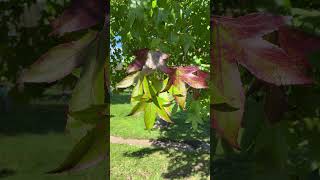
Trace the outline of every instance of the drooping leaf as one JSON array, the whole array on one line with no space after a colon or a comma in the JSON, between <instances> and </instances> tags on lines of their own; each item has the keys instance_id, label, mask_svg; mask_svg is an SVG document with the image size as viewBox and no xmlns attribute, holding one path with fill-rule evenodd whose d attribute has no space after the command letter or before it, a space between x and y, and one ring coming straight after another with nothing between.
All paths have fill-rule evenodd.
<instances>
[{"instance_id":1,"label":"drooping leaf","mask_svg":"<svg viewBox=\"0 0 320 180\"><path fill-rule=\"evenodd\" d=\"M61 35L67 32L71 32L83 29L85 29L97 24L99 22L103 22L106 7L104 6L106 5L105 1L101 0L73 0L70 7L64 11L62 15L52 22L53 32L50 34L59 34Z\"/></svg>"},{"instance_id":2,"label":"drooping leaf","mask_svg":"<svg viewBox=\"0 0 320 180\"><path fill-rule=\"evenodd\" d=\"M66 76L71 73L74 69L84 62L85 62L88 55L88 51L92 48L92 46L95 42L97 34L96 32L90 32L80 39L80 40L60 45L57 46L51 49L46 53L39 58L29 69L24 71L19 78L19 82L23 83L24 82L34 82L38 83L42 82L46 82L50 83L60 79Z\"/></svg>"},{"instance_id":3,"label":"drooping leaf","mask_svg":"<svg viewBox=\"0 0 320 180\"><path fill-rule=\"evenodd\" d=\"M134 84L137 80L137 78L138 80L141 73L139 70L138 72L136 72L132 74L131 74L126 77L120 82L115 86L118 88L126 88Z\"/></svg>"},{"instance_id":4,"label":"drooping leaf","mask_svg":"<svg viewBox=\"0 0 320 180\"><path fill-rule=\"evenodd\" d=\"M152 129L155 122L156 116L156 109L157 107L152 103L154 102L150 102L146 103L144 111L144 118L146 129L150 130L151 129Z\"/></svg>"},{"instance_id":5,"label":"drooping leaf","mask_svg":"<svg viewBox=\"0 0 320 180\"><path fill-rule=\"evenodd\" d=\"M93 129L88 132L76 145L68 156L62 164L58 168L51 171L48 173L59 173L71 171L77 171L91 167L104 160L106 160L107 156L107 144L108 146L107 139L107 121L102 121Z\"/></svg>"},{"instance_id":6,"label":"drooping leaf","mask_svg":"<svg viewBox=\"0 0 320 180\"><path fill-rule=\"evenodd\" d=\"M135 115L139 113L140 112L141 112L145 110L146 102L142 101L141 101L136 104L128 115L129 116Z\"/></svg>"},{"instance_id":7,"label":"drooping leaf","mask_svg":"<svg viewBox=\"0 0 320 180\"><path fill-rule=\"evenodd\" d=\"M228 48L224 48L224 42L221 36L221 27L214 24L213 35L213 40L214 44L211 50L211 59L213 70L211 75L212 79L213 86L217 87L219 95L225 98L223 101L227 101L226 105L227 104L238 109L238 110L230 112L219 111L211 107L212 111L212 124L219 134L223 138L232 145L237 148L240 148L237 141L238 137L238 132L240 128L243 111L244 107L244 103L245 99L237 63L232 58ZM214 95L218 92L212 92L211 104L222 103L218 101L216 103Z\"/></svg>"},{"instance_id":8,"label":"drooping leaf","mask_svg":"<svg viewBox=\"0 0 320 180\"><path fill-rule=\"evenodd\" d=\"M137 82L132 91L131 98L131 103L135 103L133 102L138 101L134 98L141 97L142 97L143 93L143 91L142 78L139 78Z\"/></svg>"},{"instance_id":9,"label":"drooping leaf","mask_svg":"<svg viewBox=\"0 0 320 180\"><path fill-rule=\"evenodd\" d=\"M159 107L156 107L156 111L158 116L162 119L168 122L172 123L171 119L169 115L165 109L163 105L166 104L166 100L160 97L157 97L157 99L159 103Z\"/></svg>"},{"instance_id":10,"label":"drooping leaf","mask_svg":"<svg viewBox=\"0 0 320 180\"><path fill-rule=\"evenodd\" d=\"M184 82L180 80L181 81L176 81L174 85L172 85L170 89L169 88L169 92L171 93L172 97L173 95L180 108L185 109L186 100L187 94L187 90L186 86Z\"/></svg>"},{"instance_id":11,"label":"drooping leaf","mask_svg":"<svg viewBox=\"0 0 320 180\"><path fill-rule=\"evenodd\" d=\"M91 105L95 105L104 104L105 95L104 82L104 64L105 62L98 58L100 49L100 46L103 46L103 38L99 38L99 41L91 48L88 61L86 63L80 78L76 86L73 91L69 106L69 111L73 112L74 111L80 111L90 107ZM103 36L102 32L99 36Z\"/></svg>"}]
</instances>

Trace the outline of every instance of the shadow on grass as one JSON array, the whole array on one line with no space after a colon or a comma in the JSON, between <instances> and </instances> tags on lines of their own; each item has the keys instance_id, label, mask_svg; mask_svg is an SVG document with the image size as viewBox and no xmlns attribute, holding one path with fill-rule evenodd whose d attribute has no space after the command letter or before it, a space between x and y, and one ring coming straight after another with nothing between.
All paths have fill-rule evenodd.
<instances>
[{"instance_id":1,"label":"shadow on grass","mask_svg":"<svg viewBox=\"0 0 320 180\"><path fill-rule=\"evenodd\" d=\"M150 155L157 152L169 158L168 166L167 171L162 173L162 177L170 179L181 178L185 179L186 178L197 175L201 179L208 179L210 172L209 173L210 165L210 156L209 152L197 151L173 150L174 149L162 148L147 147L137 151L129 153L124 153L124 156L129 157L138 158L142 158ZM210 143L210 129L209 122L203 122L208 126L200 126L197 131L191 129L191 125L185 122L187 116L185 112L176 112L172 118L175 124L171 124L169 127L160 129L161 136L153 141L171 141L183 143L190 145L192 148L197 150L202 143Z\"/></svg>"},{"instance_id":2,"label":"shadow on grass","mask_svg":"<svg viewBox=\"0 0 320 180\"><path fill-rule=\"evenodd\" d=\"M65 105L30 105L14 109L9 112L2 112L0 116L1 116L0 123L1 123L0 130L0 134L7 135L15 135L28 133L29 134L45 134L49 132L64 132L65 129L66 119L65 113L67 109Z\"/></svg>"},{"instance_id":3,"label":"shadow on grass","mask_svg":"<svg viewBox=\"0 0 320 180\"><path fill-rule=\"evenodd\" d=\"M15 174L15 171L10 169L4 168L2 169L0 169L0 178L5 178L9 176L11 176Z\"/></svg>"},{"instance_id":4,"label":"shadow on grass","mask_svg":"<svg viewBox=\"0 0 320 180\"><path fill-rule=\"evenodd\" d=\"M170 179L181 178L187 178L196 175L202 179L207 179L209 175L209 155L202 152L189 152L185 151L173 150L158 148L151 148L147 147L149 148L144 148L138 151L130 153L124 153L124 156L128 157L141 158L148 156L154 153L158 152L163 155L166 155L169 159L167 171L162 173L162 177Z\"/></svg>"},{"instance_id":5,"label":"shadow on grass","mask_svg":"<svg viewBox=\"0 0 320 180\"><path fill-rule=\"evenodd\" d=\"M113 93L111 96L111 104L129 104L130 102L130 97L132 97L128 94L119 94Z\"/></svg>"}]
</instances>

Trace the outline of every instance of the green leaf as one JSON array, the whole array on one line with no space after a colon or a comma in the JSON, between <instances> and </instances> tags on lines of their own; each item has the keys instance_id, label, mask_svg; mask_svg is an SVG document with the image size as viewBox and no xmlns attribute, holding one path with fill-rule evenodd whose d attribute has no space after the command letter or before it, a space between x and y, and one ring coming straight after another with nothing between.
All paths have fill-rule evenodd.
<instances>
[{"instance_id":1,"label":"green leaf","mask_svg":"<svg viewBox=\"0 0 320 180\"><path fill-rule=\"evenodd\" d=\"M146 102L142 101L140 102L139 102L136 104L128 115L129 116L135 115L139 113L140 112L145 110Z\"/></svg>"},{"instance_id":2,"label":"green leaf","mask_svg":"<svg viewBox=\"0 0 320 180\"><path fill-rule=\"evenodd\" d=\"M58 173L70 171L77 171L91 167L106 159L107 157L107 145L109 144L107 140L107 121L102 121L104 122L99 123L96 127L88 132L73 149L65 160L58 168L51 171L48 173Z\"/></svg>"},{"instance_id":3,"label":"green leaf","mask_svg":"<svg viewBox=\"0 0 320 180\"><path fill-rule=\"evenodd\" d=\"M129 75L126 77L120 82L115 86L118 88L126 88L132 85L136 82L139 77L141 73L141 71L138 71L134 73Z\"/></svg>"},{"instance_id":4,"label":"green leaf","mask_svg":"<svg viewBox=\"0 0 320 180\"><path fill-rule=\"evenodd\" d=\"M71 101L70 99L69 109L71 112L76 111L80 111L90 107L92 105L99 105L104 104L105 95L104 86L104 68L105 62L97 58L99 49L101 45L101 36L99 36L99 42L94 45L90 50L89 58L87 62L84 67L84 69L78 82L76 86L73 91Z\"/></svg>"},{"instance_id":5,"label":"green leaf","mask_svg":"<svg viewBox=\"0 0 320 180\"><path fill-rule=\"evenodd\" d=\"M144 113L144 118L146 129L150 130L151 129L152 129L155 122L156 116L156 109L157 107L151 102L147 102L149 103L146 103L144 112L145 114Z\"/></svg>"},{"instance_id":6,"label":"green leaf","mask_svg":"<svg viewBox=\"0 0 320 180\"><path fill-rule=\"evenodd\" d=\"M183 109L185 109L186 98L187 94L187 90L184 82L182 81L176 81L176 84L172 85L170 89L169 90L170 92L174 97L179 106Z\"/></svg>"},{"instance_id":7,"label":"green leaf","mask_svg":"<svg viewBox=\"0 0 320 180\"><path fill-rule=\"evenodd\" d=\"M203 122L200 112L201 108L201 104L199 100L193 100L190 105L190 109L188 110L187 117L187 122L191 122L192 126L193 129L197 130L199 124L203 124Z\"/></svg>"},{"instance_id":8,"label":"green leaf","mask_svg":"<svg viewBox=\"0 0 320 180\"><path fill-rule=\"evenodd\" d=\"M172 123L172 122L167 112L163 106L166 102L166 100L160 97L157 97L159 103L159 107L156 107L156 110L159 117L168 122Z\"/></svg>"},{"instance_id":9,"label":"green leaf","mask_svg":"<svg viewBox=\"0 0 320 180\"><path fill-rule=\"evenodd\" d=\"M23 83L24 82L37 82L35 83L43 82L47 82L49 83L61 79L69 74L77 67L81 64L86 61L87 56L96 40L97 32L91 31L84 36L80 40L64 44L59 45L51 49L46 53L39 58L29 69L24 71L19 78L19 82Z\"/></svg>"},{"instance_id":10,"label":"green leaf","mask_svg":"<svg viewBox=\"0 0 320 180\"><path fill-rule=\"evenodd\" d=\"M136 84L133 89L131 96L131 103L136 102L134 101L139 101L139 98L140 100L143 94L143 91L142 78L139 78Z\"/></svg>"}]
</instances>

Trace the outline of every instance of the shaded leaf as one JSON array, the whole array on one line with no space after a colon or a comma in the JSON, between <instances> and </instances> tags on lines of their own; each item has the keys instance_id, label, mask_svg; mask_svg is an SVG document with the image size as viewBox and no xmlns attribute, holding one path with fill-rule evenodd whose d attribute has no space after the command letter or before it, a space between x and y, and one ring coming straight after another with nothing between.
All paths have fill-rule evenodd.
<instances>
[{"instance_id":1,"label":"shaded leaf","mask_svg":"<svg viewBox=\"0 0 320 180\"><path fill-rule=\"evenodd\" d=\"M46 82L50 83L60 79L66 76L72 72L72 71L86 60L89 51L95 42L97 33L95 32L90 32L80 39L80 40L60 45L57 46L51 49L46 53L39 58L29 69L24 71L19 78L19 82L23 83L24 82Z\"/></svg>"},{"instance_id":2,"label":"shaded leaf","mask_svg":"<svg viewBox=\"0 0 320 180\"><path fill-rule=\"evenodd\" d=\"M129 75L119 82L116 86L118 88L126 88L132 85L136 82L139 77L141 73L139 70L138 72L136 72L132 74Z\"/></svg>"},{"instance_id":3,"label":"shaded leaf","mask_svg":"<svg viewBox=\"0 0 320 180\"><path fill-rule=\"evenodd\" d=\"M61 35L67 32L71 32L83 29L85 29L97 24L99 22L103 22L106 7L104 6L106 5L105 1L101 0L73 0L70 7L63 12L63 14L52 22L53 32L50 33L53 34L59 34Z\"/></svg>"}]
</instances>

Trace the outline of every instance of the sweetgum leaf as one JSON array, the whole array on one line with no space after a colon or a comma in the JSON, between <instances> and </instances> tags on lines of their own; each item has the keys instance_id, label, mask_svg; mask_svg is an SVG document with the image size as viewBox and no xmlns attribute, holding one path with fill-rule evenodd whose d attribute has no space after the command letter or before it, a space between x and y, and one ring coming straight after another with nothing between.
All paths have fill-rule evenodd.
<instances>
[{"instance_id":1,"label":"sweetgum leaf","mask_svg":"<svg viewBox=\"0 0 320 180\"><path fill-rule=\"evenodd\" d=\"M206 72L201 71L198 67L194 66L186 66L184 67L177 67L176 70L175 76L172 78L174 79L173 81L177 81L181 79L183 81L189 85L190 86L197 89L207 88L208 87L206 81L207 74L206 76L205 73ZM199 76L194 73L196 73L201 72ZM175 84L174 82L172 83Z\"/></svg>"},{"instance_id":2,"label":"sweetgum leaf","mask_svg":"<svg viewBox=\"0 0 320 180\"><path fill-rule=\"evenodd\" d=\"M289 56L296 60L295 65L298 66L306 68L310 68L310 65L308 61L308 56L315 52L320 50L320 38L312 36L300 30L288 27L283 27L279 29L279 43L282 48L289 54ZM318 62L320 61L318 58Z\"/></svg>"},{"instance_id":3,"label":"sweetgum leaf","mask_svg":"<svg viewBox=\"0 0 320 180\"><path fill-rule=\"evenodd\" d=\"M90 32L77 41L59 45L51 49L39 58L35 63L31 65L31 67L23 72L20 77L18 81L22 83L25 82L37 82L35 83L45 82L49 83L61 79L69 74L77 67L85 61L88 55L88 52L92 45L95 44L97 33L95 32Z\"/></svg>"},{"instance_id":4,"label":"sweetgum leaf","mask_svg":"<svg viewBox=\"0 0 320 180\"><path fill-rule=\"evenodd\" d=\"M277 85L300 84L307 84L312 82L310 78L306 76L304 67L301 67L295 58L290 57L283 49L263 39L262 36L277 30L282 27L288 24L290 18L285 16L280 16L264 13L256 13L236 18L217 17L213 19L214 26L219 26L221 29L221 33L223 44L221 47L228 49L231 58L239 63L247 69L258 78L269 83Z\"/></svg>"},{"instance_id":5,"label":"sweetgum leaf","mask_svg":"<svg viewBox=\"0 0 320 180\"><path fill-rule=\"evenodd\" d=\"M95 25L99 22L103 22L106 7L105 6L105 1L101 0L73 0L70 7L64 11L62 15L53 21L51 25L52 25L53 31L51 34L57 34L61 35L67 32L71 32L88 28Z\"/></svg>"},{"instance_id":6,"label":"sweetgum leaf","mask_svg":"<svg viewBox=\"0 0 320 180\"><path fill-rule=\"evenodd\" d=\"M105 95L104 86L104 63L106 62L99 59L99 54L101 46L105 46L104 38L102 32L99 36L98 40L90 50L90 52L88 56L88 60L85 65L82 73L80 78L73 91L69 106L69 111L73 112L74 111L78 111L83 110L90 107L91 105L95 105L104 104Z\"/></svg>"},{"instance_id":7,"label":"sweetgum leaf","mask_svg":"<svg viewBox=\"0 0 320 180\"><path fill-rule=\"evenodd\" d=\"M158 69L166 73L170 72L165 63L166 61L169 57L169 55L160 51L152 51L146 48L145 49L141 49L134 52L134 54L136 57L134 61L129 65L127 69L127 73L129 73L137 71L142 70L148 74L149 73L157 69Z\"/></svg>"},{"instance_id":8,"label":"sweetgum leaf","mask_svg":"<svg viewBox=\"0 0 320 180\"><path fill-rule=\"evenodd\" d=\"M275 45L263 39L263 36L275 31L289 23L290 17L273 15L268 13L255 13L235 18L214 16L212 20L213 33L212 64L213 68L212 77L214 86L219 90L219 94L225 98L226 104L239 109L240 110L229 112L223 112L213 109L213 125L217 130L220 135L235 147L239 147L237 142L238 132L240 127L243 111L245 98L237 65L240 64L250 71L251 73L259 79L275 85L302 84L308 84L313 81L305 74L305 67L298 65L296 58L292 58L286 51Z\"/></svg>"},{"instance_id":9,"label":"sweetgum leaf","mask_svg":"<svg viewBox=\"0 0 320 180\"><path fill-rule=\"evenodd\" d=\"M146 129L152 129L155 122L156 116L156 108L157 108L154 104L153 102L150 102L146 103L144 111L144 118Z\"/></svg>"},{"instance_id":10,"label":"sweetgum leaf","mask_svg":"<svg viewBox=\"0 0 320 180\"><path fill-rule=\"evenodd\" d=\"M138 72L136 72L132 74L129 75L119 82L116 86L118 88L126 88L131 86L132 85L138 80L141 73L139 70Z\"/></svg>"}]
</instances>

